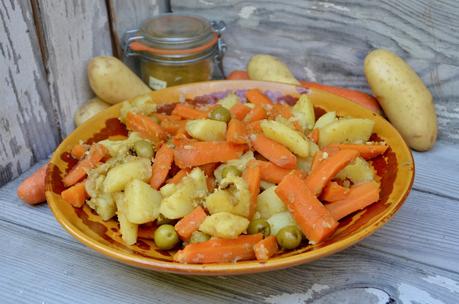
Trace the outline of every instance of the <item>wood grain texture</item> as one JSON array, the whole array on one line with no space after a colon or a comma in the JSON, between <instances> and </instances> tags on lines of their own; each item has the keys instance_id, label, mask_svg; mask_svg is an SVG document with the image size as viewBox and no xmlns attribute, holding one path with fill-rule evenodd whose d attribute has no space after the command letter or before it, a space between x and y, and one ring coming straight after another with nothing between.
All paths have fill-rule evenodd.
<instances>
[{"instance_id":1,"label":"wood grain texture","mask_svg":"<svg viewBox=\"0 0 459 304\"><path fill-rule=\"evenodd\" d=\"M77 107L93 96L88 84L86 67L88 62L92 57L100 55L111 55L112 51L107 9L104 0L90 1L81 0L69 1L38 0L39 17L43 28L44 47L46 52L46 67L49 74L48 78L51 97L63 137L69 134L74 128L73 117Z\"/></svg>"},{"instance_id":2,"label":"wood grain texture","mask_svg":"<svg viewBox=\"0 0 459 304\"><path fill-rule=\"evenodd\" d=\"M0 105L0 186L19 175L36 161L47 157L54 148L58 140L57 124L55 122L44 70L42 63L32 16L32 10L28 1L11 1L1 0L0 5L0 90L1 97Z\"/></svg>"},{"instance_id":3,"label":"wood grain texture","mask_svg":"<svg viewBox=\"0 0 459 304\"><path fill-rule=\"evenodd\" d=\"M452 0L435 1L431 0L419 1L415 0L401 1L392 0L374 1L279 1L201 0L183 1L171 0L171 7L174 12L197 14L208 18L224 20L228 26L224 36L229 47L225 59L225 68L227 72L236 69L244 69L251 56L258 53L268 53L279 57L286 62L298 78L321 82L328 84L354 88L369 92L369 88L363 73L363 61L367 53L375 48L388 48L408 61L423 79L433 94L436 104L440 130L439 139L455 143L459 143L459 50L459 2Z\"/></svg>"}]
</instances>

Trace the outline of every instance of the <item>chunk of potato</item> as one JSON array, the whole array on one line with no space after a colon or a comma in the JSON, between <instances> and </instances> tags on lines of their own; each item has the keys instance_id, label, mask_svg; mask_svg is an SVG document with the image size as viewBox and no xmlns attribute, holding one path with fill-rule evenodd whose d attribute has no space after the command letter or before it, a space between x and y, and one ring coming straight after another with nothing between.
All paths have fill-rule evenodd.
<instances>
[{"instance_id":1,"label":"chunk of potato","mask_svg":"<svg viewBox=\"0 0 459 304\"><path fill-rule=\"evenodd\" d=\"M297 102L293 107L292 109L294 117L296 117L302 128L304 130L313 128L315 123L315 114L313 105L306 94L302 94Z\"/></svg>"},{"instance_id":2,"label":"chunk of potato","mask_svg":"<svg viewBox=\"0 0 459 304\"><path fill-rule=\"evenodd\" d=\"M354 161L349 164L337 174L336 178L344 180L345 179L349 179L355 184L374 180L374 171L371 165L367 161L360 157L357 157Z\"/></svg>"},{"instance_id":3,"label":"chunk of potato","mask_svg":"<svg viewBox=\"0 0 459 304\"><path fill-rule=\"evenodd\" d=\"M373 131L374 121L369 119L355 118L344 118L333 122L320 129L319 146L322 147L326 146L330 144L347 143L363 143L367 141L370 137Z\"/></svg>"},{"instance_id":4,"label":"chunk of potato","mask_svg":"<svg viewBox=\"0 0 459 304\"><path fill-rule=\"evenodd\" d=\"M286 211L284 212L277 213L273 215L267 220L270 225L271 231L271 235L277 235L278 232L283 228L287 226L294 225L298 226L290 213L291 212Z\"/></svg>"},{"instance_id":5,"label":"chunk of potato","mask_svg":"<svg viewBox=\"0 0 459 304\"><path fill-rule=\"evenodd\" d=\"M215 120L207 119L198 119L194 120L189 120L186 124L186 129L187 133L191 135L194 138L205 141L220 141L225 140L226 132L226 128L227 126L225 122Z\"/></svg>"},{"instance_id":6,"label":"chunk of potato","mask_svg":"<svg viewBox=\"0 0 459 304\"><path fill-rule=\"evenodd\" d=\"M121 192L114 193L114 197L118 211L117 212L118 221L120 225L120 232L123 240L127 245L131 245L135 244L137 240L138 230L138 225L133 223L129 222L125 214L125 195Z\"/></svg>"},{"instance_id":7,"label":"chunk of potato","mask_svg":"<svg viewBox=\"0 0 459 304\"><path fill-rule=\"evenodd\" d=\"M141 158L135 158L135 159L122 164L116 166L109 170L104 181L103 186L103 191L107 193L111 193L120 191L124 190L125 186L131 181L135 179L146 181L150 179L151 175L151 163L149 159Z\"/></svg>"},{"instance_id":8,"label":"chunk of potato","mask_svg":"<svg viewBox=\"0 0 459 304\"><path fill-rule=\"evenodd\" d=\"M107 193L103 193L99 195L88 200L87 203L91 208L95 210L98 215L102 218L102 220L106 221L110 219L115 215L116 211L116 206L113 198L111 194Z\"/></svg>"},{"instance_id":9,"label":"chunk of potato","mask_svg":"<svg viewBox=\"0 0 459 304\"><path fill-rule=\"evenodd\" d=\"M216 170L214 170L214 175L218 183L220 183L223 177L222 178L222 173L225 167L230 166L235 166L238 170L242 172L246 170L247 164L250 160L255 160L253 151L249 151L245 153L238 159L230 160L216 168Z\"/></svg>"},{"instance_id":10,"label":"chunk of potato","mask_svg":"<svg viewBox=\"0 0 459 304\"><path fill-rule=\"evenodd\" d=\"M237 203L232 195L229 191L225 190L218 189L206 197L205 206L210 214L213 214L221 212L231 212L234 207Z\"/></svg>"},{"instance_id":11,"label":"chunk of potato","mask_svg":"<svg viewBox=\"0 0 459 304\"><path fill-rule=\"evenodd\" d=\"M235 176L229 176L222 180L220 187L224 188L226 190L220 189L216 190L206 198L205 205L211 215L212 214L222 212L229 212L233 214L248 217L250 210L250 192L247 184L243 178Z\"/></svg>"},{"instance_id":12,"label":"chunk of potato","mask_svg":"<svg viewBox=\"0 0 459 304\"><path fill-rule=\"evenodd\" d=\"M268 219L275 214L286 211L288 210L282 200L279 198L275 192L276 187L274 186L265 190L257 196L257 202L256 209L260 214L261 218Z\"/></svg>"},{"instance_id":13,"label":"chunk of potato","mask_svg":"<svg viewBox=\"0 0 459 304\"><path fill-rule=\"evenodd\" d=\"M300 133L276 121L268 120L264 120L259 124L265 136L283 145L295 154L301 157L307 157L309 154L309 143L307 139L303 137Z\"/></svg>"},{"instance_id":14,"label":"chunk of potato","mask_svg":"<svg viewBox=\"0 0 459 304\"><path fill-rule=\"evenodd\" d=\"M126 204L125 206L126 216L129 222L136 224L142 224L153 221L158 217L161 198L160 192L154 189L148 184L138 179L134 179L125 186L125 200Z\"/></svg>"},{"instance_id":15,"label":"chunk of potato","mask_svg":"<svg viewBox=\"0 0 459 304\"><path fill-rule=\"evenodd\" d=\"M243 217L226 212L219 212L221 213L216 213L207 217L199 227L199 230L212 236L222 238L229 239L233 239L238 237L242 233L246 230L249 224L249 220Z\"/></svg>"},{"instance_id":16,"label":"chunk of potato","mask_svg":"<svg viewBox=\"0 0 459 304\"><path fill-rule=\"evenodd\" d=\"M229 110L237 103L241 101L240 100L239 97L235 94L234 93L230 93L225 97L216 102L225 108Z\"/></svg>"},{"instance_id":17,"label":"chunk of potato","mask_svg":"<svg viewBox=\"0 0 459 304\"><path fill-rule=\"evenodd\" d=\"M140 136L140 134L136 132L131 132L128 138L123 140L112 140L108 139L100 141L99 143L103 145L107 149L111 157L123 156L127 155L129 151L133 148L136 143L140 141L148 141Z\"/></svg>"},{"instance_id":18,"label":"chunk of potato","mask_svg":"<svg viewBox=\"0 0 459 304\"><path fill-rule=\"evenodd\" d=\"M316 122L315 121L314 129L319 128L319 129L324 127L329 124L337 120L336 116L336 112L327 112L319 118L318 118Z\"/></svg>"}]
</instances>

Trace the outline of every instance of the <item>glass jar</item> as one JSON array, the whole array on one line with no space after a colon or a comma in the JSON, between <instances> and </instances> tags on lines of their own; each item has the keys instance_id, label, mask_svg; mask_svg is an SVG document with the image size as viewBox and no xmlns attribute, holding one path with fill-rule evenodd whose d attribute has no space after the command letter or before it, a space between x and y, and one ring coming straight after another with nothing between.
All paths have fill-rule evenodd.
<instances>
[{"instance_id":1,"label":"glass jar","mask_svg":"<svg viewBox=\"0 0 459 304\"><path fill-rule=\"evenodd\" d=\"M124 48L126 56L138 56L140 60L140 71L142 79L154 90L158 90L167 87L187 83L211 80L214 72L214 66L216 66L220 75L224 78L224 74L222 60L226 47L220 35L225 29L225 22L210 22L203 18L195 16L173 15L162 15L145 21L140 28L127 31L123 39Z\"/></svg>"}]
</instances>

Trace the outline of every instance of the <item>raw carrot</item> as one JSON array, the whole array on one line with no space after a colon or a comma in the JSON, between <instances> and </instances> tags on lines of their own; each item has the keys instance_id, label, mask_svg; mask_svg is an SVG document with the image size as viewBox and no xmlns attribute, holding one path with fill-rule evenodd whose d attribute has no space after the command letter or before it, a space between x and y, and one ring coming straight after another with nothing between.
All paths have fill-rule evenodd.
<instances>
[{"instance_id":1,"label":"raw carrot","mask_svg":"<svg viewBox=\"0 0 459 304\"><path fill-rule=\"evenodd\" d=\"M232 108L231 106L230 112L233 118L235 118L239 120L243 120L247 114L251 111L251 108L241 103L236 103Z\"/></svg>"},{"instance_id":2,"label":"raw carrot","mask_svg":"<svg viewBox=\"0 0 459 304\"><path fill-rule=\"evenodd\" d=\"M160 125L162 129L171 135L175 135L181 129L185 130L186 122L186 120L180 120L168 119L166 118L161 121Z\"/></svg>"},{"instance_id":3,"label":"raw carrot","mask_svg":"<svg viewBox=\"0 0 459 304\"><path fill-rule=\"evenodd\" d=\"M156 143L162 141L167 137L167 133L151 118L145 115L137 113L132 112L128 112L126 119L126 126L129 130L138 132L141 136L152 141Z\"/></svg>"},{"instance_id":4,"label":"raw carrot","mask_svg":"<svg viewBox=\"0 0 459 304\"><path fill-rule=\"evenodd\" d=\"M386 144L331 144L330 147L335 147L342 150L343 149L349 149L358 151L360 154L360 156L367 160L375 157L379 155L384 154L388 147Z\"/></svg>"},{"instance_id":5,"label":"raw carrot","mask_svg":"<svg viewBox=\"0 0 459 304\"><path fill-rule=\"evenodd\" d=\"M260 191L260 177L261 179L260 169L256 160L252 160L248 162L246 169L243 174L243 179L247 182L249 191L251 194L251 199L249 211L248 219L252 219L253 216L256 210L257 197Z\"/></svg>"},{"instance_id":6,"label":"raw carrot","mask_svg":"<svg viewBox=\"0 0 459 304\"><path fill-rule=\"evenodd\" d=\"M250 260L255 258L255 253L252 247L263 238L262 234L254 234L252 235L241 235L235 239L223 239L217 238L209 240L205 242L189 244L190 245L185 246L183 250L179 250L174 256L174 261L181 263L197 264L218 263L233 263L244 260Z\"/></svg>"},{"instance_id":7,"label":"raw carrot","mask_svg":"<svg viewBox=\"0 0 459 304\"><path fill-rule=\"evenodd\" d=\"M192 233L198 230L199 227L204 220L208 216L204 210L200 205L192 211L192 212L185 216L177 222L175 226L175 230L182 240L188 241Z\"/></svg>"},{"instance_id":8,"label":"raw carrot","mask_svg":"<svg viewBox=\"0 0 459 304\"><path fill-rule=\"evenodd\" d=\"M376 113L381 114L382 112L378 102L376 98L363 92L355 90L345 88L341 87L331 86L313 82L299 81L303 86L309 88L316 88L340 96L360 105Z\"/></svg>"},{"instance_id":9,"label":"raw carrot","mask_svg":"<svg viewBox=\"0 0 459 304\"><path fill-rule=\"evenodd\" d=\"M250 138L254 149L258 152L264 157L272 162L278 166L287 169L295 169L297 160L295 155L282 145L272 140L261 134L251 135Z\"/></svg>"},{"instance_id":10,"label":"raw carrot","mask_svg":"<svg viewBox=\"0 0 459 304\"><path fill-rule=\"evenodd\" d=\"M281 182L281 180L292 170L282 168L276 165L271 162L267 161L258 160L257 162L259 167L260 167L260 172L261 178L262 180L277 184Z\"/></svg>"},{"instance_id":11,"label":"raw carrot","mask_svg":"<svg viewBox=\"0 0 459 304\"><path fill-rule=\"evenodd\" d=\"M63 191L62 190L61 196L63 200L70 204L74 207L79 208L83 206L86 200L89 196L86 192L85 185L85 181L83 181L78 183Z\"/></svg>"},{"instance_id":12,"label":"raw carrot","mask_svg":"<svg viewBox=\"0 0 459 304\"><path fill-rule=\"evenodd\" d=\"M174 152L167 144L163 144L156 153L153 163L152 168L152 175L150 181L150 185L155 189L159 189L162 184L164 183L171 168L174 158Z\"/></svg>"},{"instance_id":13,"label":"raw carrot","mask_svg":"<svg viewBox=\"0 0 459 304\"><path fill-rule=\"evenodd\" d=\"M172 112L173 115L176 115L181 117L185 119L196 119L205 118L209 117L207 112L192 108L192 107L180 104L177 104Z\"/></svg>"},{"instance_id":14,"label":"raw carrot","mask_svg":"<svg viewBox=\"0 0 459 304\"><path fill-rule=\"evenodd\" d=\"M309 133L307 137L313 141L313 142L317 144L319 140L319 138L320 132L318 128L313 129L310 133Z\"/></svg>"},{"instance_id":15,"label":"raw carrot","mask_svg":"<svg viewBox=\"0 0 459 304\"><path fill-rule=\"evenodd\" d=\"M48 164L45 164L36 171L30 176L25 179L19 186L17 189L17 196L23 201L29 204L34 205L46 201L45 192L45 180Z\"/></svg>"},{"instance_id":16,"label":"raw carrot","mask_svg":"<svg viewBox=\"0 0 459 304\"><path fill-rule=\"evenodd\" d=\"M270 119L274 119L278 116L284 117L284 118L288 119L292 117L292 112L291 107L285 104L273 104L271 108L268 112L268 116Z\"/></svg>"},{"instance_id":17,"label":"raw carrot","mask_svg":"<svg viewBox=\"0 0 459 304\"><path fill-rule=\"evenodd\" d=\"M103 145L99 144L95 144L91 146L88 154L75 165L66 176L62 180L65 186L67 187L71 186L75 184L81 180L87 175L87 171L95 167L104 157L108 155L108 151Z\"/></svg>"},{"instance_id":18,"label":"raw carrot","mask_svg":"<svg viewBox=\"0 0 459 304\"><path fill-rule=\"evenodd\" d=\"M277 241L275 236L271 235L255 244L254 246L254 250L255 254L257 260L262 261L266 261L277 253L279 248L278 247Z\"/></svg>"},{"instance_id":19,"label":"raw carrot","mask_svg":"<svg viewBox=\"0 0 459 304\"><path fill-rule=\"evenodd\" d=\"M358 210L360 210L379 200L379 186L376 182L372 181L356 185L350 188L349 192L346 198L341 200L336 201L326 205L327 208L331 213L336 220L339 220L344 217Z\"/></svg>"},{"instance_id":20,"label":"raw carrot","mask_svg":"<svg viewBox=\"0 0 459 304\"><path fill-rule=\"evenodd\" d=\"M239 70L234 70L228 75L226 79L229 80L248 80L249 78L247 71Z\"/></svg>"},{"instance_id":21,"label":"raw carrot","mask_svg":"<svg viewBox=\"0 0 459 304\"><path fill-rule=\"evenodd\" d=\"M247 149L247 145L236 145L226 142L215 141L211 142L192 142L176 147L174 154L175 162L178 167L182 168L198 166L210 163L221 162L239 158L242 153Z\"/></svg>"},{"instance_id":22,"label":"raw carrot","mask_svg":"<svg viewBox=\"0 0 459 304\"><path fill-rule=\"evenodd\" d=\"M173 177L167 180L166 183L178 184L181 180L184 177L191 171L190 168L184 168L186 169L182 169L176 173Z\"/></svg>"},{"instance_id":23,"label":"raw carrot","mask_svg":"<svg viewBox=\"0 0 459 304\"><path fill-rule=\"evenodd\" d=\"M272 105L272 101L264 94L258 89L251 89L246 92L246 97L249 102L259 106L268 105Z\"/></svg>"},{"instance_id":24,"label":"raw carrot","mask_svg":"<svg viewBox=\"0 0 459 304\"><path fill-rule=\"evenodd\" d=\"M73 158L78 160L83 158L87 150L88 151L90 147L90 145L84 144L76 144L72 149L70 153Z\"/></svg>"},{"instance_id":25,"label":"raw carrot","mask_svg":"<svg viewBox=\"0 0 459 304\"><path fill-rule=\"evenodd\" d=\"M322 193L320 199L328 202L332 202L340 200L347 198L347 197L349 193L349 189L342 186L337 183L332 181L333 182L328 183L324 189Z\"/></svg>"},{"instance_id":26,"label":"raw carrot","mask_svg":"<svg viewBox=\"0 0 459 304\"><path fill-rule=\"evenodd\" d=\"M336 154L329 156L322 161L311 171L309 175L306 179L306 185L315 195L319 195L326 184L340 171L348 164L356 158L360 154L354 150L340 150Z\"/></svg>"},{"instance_id":27,"label":"raw carrot","mask_svg":"<svg viewBox=\"0 0 459 304\"><path fill-rule=\"evenodd\" d=\"M315 196L300 177L296 174L288 174L277 187L275 191L278 196L285 204L302 231L310 241L317 243L324 240L336 230L338 223L328 210Z\"/></svg>"},{"instance_id":28,"label":"raw carrot","mask_svg":"<svg viewBox=\"0 0 459 304\"><path fill-rule=\"evenodd\" d=\"M245 116L244 121L248 123L261 120L265 118L266 118L266 111L263 106L259 105L255 105L255 107Z\"/></svg>"},{"instance_id":29,"label":"raw carrot","mask_svg":"<svg viewBox=\"0 0 459 304\"><path fill-rule=\"evenodd\" d=\"M235 144L246 144L248 140L246 127L244 123L237 119L234 118L229 121L227 132L226 135L226 141Z\"/></svg>"}]
</instances>

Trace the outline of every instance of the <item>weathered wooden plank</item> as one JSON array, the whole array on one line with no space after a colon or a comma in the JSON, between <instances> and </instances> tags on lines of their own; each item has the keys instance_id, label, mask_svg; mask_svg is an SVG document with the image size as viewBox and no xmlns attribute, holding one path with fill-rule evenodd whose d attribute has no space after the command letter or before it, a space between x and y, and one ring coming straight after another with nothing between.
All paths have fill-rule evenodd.
<instances>
[{"instance_id":1,"label":"weathered wooden plank","mask_svg":"<svg viewBox=\"0 0 459 304\"><path fill-rule=\"evenodd\" d=\"M86 65L93 56L112 54L107 8L104 0L90 1L79 0L75 1L65 1L37 0L39 20L43 24L44 48L46 52L46 66L49 73L49 84L52 102L56 109L58 121L64 137L74 129L73 116L78 106L93 96L87 80Z\"/></svg>"},{"instance_id":2,"label":"weathered wooden plank","mask_svg":"<svg viewBox=\"0 0 459 304\"><path fill-rule=\"evenodd\" d=\"M197 14L208 18L224 20L228 26L224 36L228 46L228 51L225 57L225 67L227 71L244 68L251 55L258 53L269 53L280 57L286 62L298 78L369 91L363 72L363 59L370 50L381 47L391 49L408 61L420 75L434 95L439 118L440 139L455 143L459 143L459 106L457 102L459 79L458 59L459 25L456 21L459 15L458 2L453 0L439 1L397 1L393 0L375 1L236 1L219 1L211 0L174 1L170 3L174 12Z\"/></svg>"},{"instance_id":3,"label":"weathered wooden plank","mask_svg":"<svg viewBox=\"0 0 459 304\"><path fill-rule=\"evenodd\" d=\"M317 303L333 303L345 301L349 303L420 303L454 303L459 293L459 274L438 269L357 246L343 252L307 265L303 265L285 270L261 274L230 277L202 277L180 276L138 269L121 264L102 257L86 248L63 239L41 233L16 225L0 221L0 242L5 245L0 247L0 294L6 303L29 303L34 302L57 303L261 303Z\"/></svg>"},{"instance_id":4,"label":"weathered wooden plank","mask_svg":"<svg viewBox=\"0 0 459 304\"><path fill-rule=\"evenodd\" d=\"M0 186L19 175L37 160L46 158L58 142L58 134L50 101L44 69L42 63L33 20L31 7L29 1L9 1L1 0L0 5L0 78L1 106L0 117Z\"/></svg>"}]
</instances>

